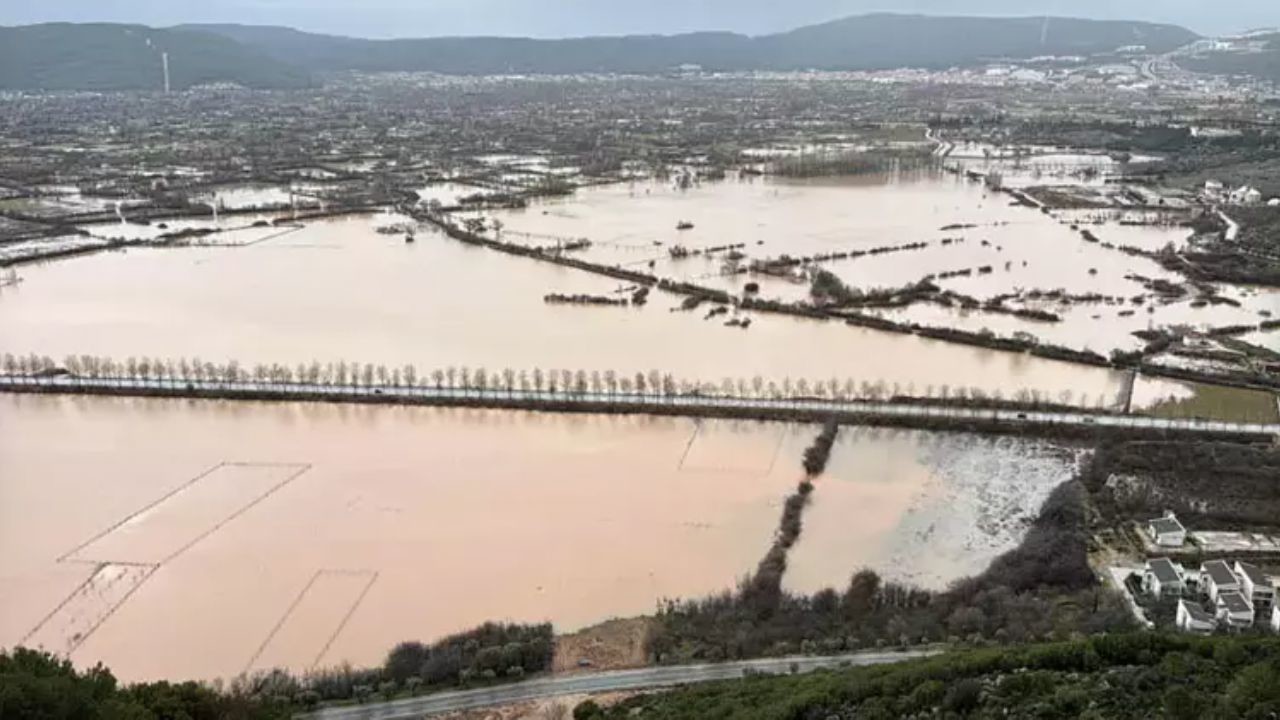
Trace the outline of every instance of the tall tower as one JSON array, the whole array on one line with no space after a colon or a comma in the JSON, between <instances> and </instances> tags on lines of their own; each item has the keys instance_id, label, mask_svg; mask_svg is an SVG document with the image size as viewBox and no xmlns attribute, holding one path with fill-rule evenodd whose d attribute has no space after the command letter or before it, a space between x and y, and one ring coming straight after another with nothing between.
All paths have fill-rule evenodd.
<instances>
[{"instance_id":1,"label":"tall tower","mask_svg":"<svg viewBox=\"0 0 1280 720\"><path fill-rule=\"evenodd\" d=\"M169 56L167 52L162 52L162 58L164 77L164 90L166 94L171 93L171 88L169 64Z\"/></svg>"}]
</instances>

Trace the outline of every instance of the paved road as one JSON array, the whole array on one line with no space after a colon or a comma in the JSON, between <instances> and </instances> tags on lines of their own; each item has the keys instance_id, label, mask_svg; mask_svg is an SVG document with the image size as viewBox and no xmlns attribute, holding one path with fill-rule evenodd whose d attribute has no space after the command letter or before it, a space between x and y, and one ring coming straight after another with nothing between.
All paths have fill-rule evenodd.
<instances>
[{"instance_id":1,"label":"paved road","mask_svg":"<svg viewBox=\"0 0 1280 720\"><path fill-rule=\"evenodd\" d=\"M1209 434L1261 434L1280 435L1280 424L1247 423L1196 419L1176 419L1080 412L1043 412L963 408L924 404L902 404L844 400L717 397L698 395L663 396L596 392L557 392L501 389L473 390L427 387L366 387L254 382L124 380L57 377L35 379L0 375L0 391L40 390L46 392L131 394L182 397L218 396L230 399L285 399L337 401L430 403L440 405L479 405L533 409L542 404L552 409L661 411L671 413L686 409L691 416L703 411L728 410L750 412L765 416L777 413L778 417L852 415L876 418L911 418L944 419L1030 426L1066 426L1197 432Z\"/></svg>"},{"instance_id":2,"label":"paved road","mask_svg":"<svg viewBox=\"0 0 1280 720\"><path fill-rule=\"evenodd\" d=\"M330 708L298 717L308 720L395 720L415 718L455 711L498 706L551 697L659 688L718 680L741 678L747 668L778 674L788 673L793 663L801 673L844 665L862 666L892 663L937 654L934 650L899 652L871 652L829 657L802 657L758 660L718 664L662 667L546 678L493 688L442 693L388 702Z\"/></svg>"}]
</instances>

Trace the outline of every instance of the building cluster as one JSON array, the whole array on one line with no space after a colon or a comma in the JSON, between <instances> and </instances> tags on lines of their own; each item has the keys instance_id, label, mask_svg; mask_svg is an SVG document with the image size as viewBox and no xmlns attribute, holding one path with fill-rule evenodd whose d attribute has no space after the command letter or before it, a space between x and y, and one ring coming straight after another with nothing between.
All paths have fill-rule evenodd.
<instances>
[{"instance_id":1,"label":"building cluster","mask_svg":"<svg viewBox=\"0 0 1280 720\"><path fill-rule=\"evenodd\" d=\"M1257 627L1266 627L1280 633L1280 606L1276 602L1276 588L1271 578L1257 566L1246 562L1217 559L1203 562L1198 570L1189 569L1167 557L1158 557L1147 560L1142 576L1142 590L1153 599L1177 602L1175 625L1185 632L1208 634L1220 629L1241 630ZM1180 548L1186 540L1186 530L1172 513L1148 522L1146 530L1152 542L1162 548Z\"/></svg>"},{"instance_id":2,"label":"building cluster","mask_svg":"<svg viewBox=\"0 0 1280 720\"><path fill-rule=\"evenodd\" d=\"M1219 180L1207 180L1201 192L1201 197L1206 201L1212 203L1238 205L1260 205L1263 201L1263 195L1261 191L1251 186L1247 185L1232 189L1226 186ZM1268 204L1275 205L1280 205L1280 199L1272 199Z\"/></svg>"}]
</instances>

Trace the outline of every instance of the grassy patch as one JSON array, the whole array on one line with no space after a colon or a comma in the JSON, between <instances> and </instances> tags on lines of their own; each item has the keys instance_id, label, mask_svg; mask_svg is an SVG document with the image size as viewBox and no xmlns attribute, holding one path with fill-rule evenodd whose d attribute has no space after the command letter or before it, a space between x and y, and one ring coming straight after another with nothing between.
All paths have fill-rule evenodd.
<instances>
[{"instance_id":1,"label":"grassy patch","mask_svg":"<svg viewBox=\"0 0 1280 720\"><path fill-rule=\"evenodd\" d=\"M1170 418L1204 418L1216 420L1248 422L1273 423L1280 421L1280 413L1275 395L1266 391L1193 383L1194 395L1184 399L1161 402L1148 409L1147 414L1157 417Z\"/></svg>"}]
</instances>

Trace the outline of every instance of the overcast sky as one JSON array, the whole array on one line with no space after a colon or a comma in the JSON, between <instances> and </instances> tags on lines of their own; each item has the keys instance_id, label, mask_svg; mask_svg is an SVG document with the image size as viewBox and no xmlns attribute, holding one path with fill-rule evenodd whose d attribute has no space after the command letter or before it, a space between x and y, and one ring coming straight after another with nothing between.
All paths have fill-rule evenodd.
<instances>
[{"instance_id":1,"label":"overcast sky","mask_svg":"<svg viewBox=\"0 0 1280 720\"><path fill-rule=\"evenodd\" d=\"M750 34L764 34L862 12L887 11L939 14L1048 15L1160 21L1180 24L1203 34L1221 34L1258 27L1280 25L1280 0L929 0L0 0L0 24L9 25L51 21L93 21L132 22L160 26L191 22L221 22L286 25L310 31L370 37L392 37L487 34L544 37L687 32L698 30L728 30Z\"/></svg>"}]
</instances>

